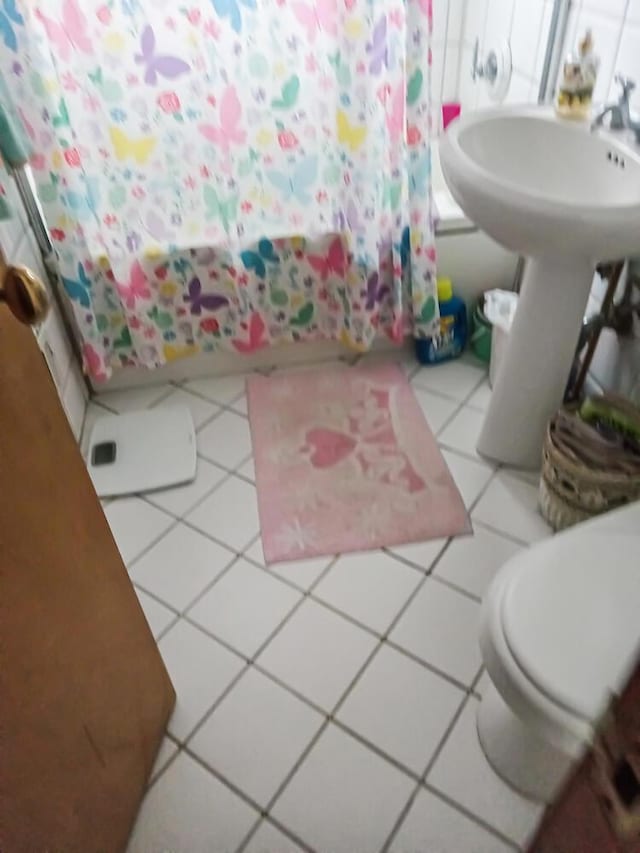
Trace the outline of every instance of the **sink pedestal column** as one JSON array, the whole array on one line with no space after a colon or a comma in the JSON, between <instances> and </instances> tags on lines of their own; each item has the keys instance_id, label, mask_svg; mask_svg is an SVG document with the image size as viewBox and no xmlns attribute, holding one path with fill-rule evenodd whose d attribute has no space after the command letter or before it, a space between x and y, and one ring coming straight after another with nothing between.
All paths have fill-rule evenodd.
<instances>
[{"instance_id":1,"label":"sink pedestal column","mask_svg":"<svg viewBox=\"0 0 640 853\"><path fill-rule=\"evenodd\" d=\"M538 469L541 465L541 450L548 420L561 404L568 379L596 267L590 262L573 258L565 260L533 259L527 261L518 306L505 352L495 381L490 405L486 415L477 445L478 452L492 460L523 468Z\"/></svg>"}]
</instances>

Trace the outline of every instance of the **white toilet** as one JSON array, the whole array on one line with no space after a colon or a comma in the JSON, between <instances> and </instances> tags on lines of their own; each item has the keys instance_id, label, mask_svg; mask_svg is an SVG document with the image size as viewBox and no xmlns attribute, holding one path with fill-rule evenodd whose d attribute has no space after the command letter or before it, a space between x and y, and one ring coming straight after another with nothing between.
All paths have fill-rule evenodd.
<instances>
[{"instance_id":1,"label":"white toilet","mask_svg":"<svg viewBox=\"0 0 640 853\"><path fill-rule=\"evenodd\" d=\"M485 692L478 713L478 735L486 757L500 777L525 796L545 802L551 801L573 764L590 743L597 724L613 693L623 686L640 651L640 502L579 525L518 554L502 567L485 596L481 613L480 648L492 684Z\"/></svg>"}]
</instances>

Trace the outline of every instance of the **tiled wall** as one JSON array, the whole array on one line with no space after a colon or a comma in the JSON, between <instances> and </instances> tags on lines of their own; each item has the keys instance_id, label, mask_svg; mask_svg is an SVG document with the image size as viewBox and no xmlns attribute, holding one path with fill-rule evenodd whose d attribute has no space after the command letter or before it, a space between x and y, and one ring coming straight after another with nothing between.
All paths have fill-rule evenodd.
<instances>
[{"instance_id":1,"label":"tiled wall","mask_svg":"<svg viewBox=\"0 0 640 853\"><path fill-rule=\"evenodd\" d=\"M40 328L35 330L39 346L43 352L59 393L64 408L75 436L78 440L82 429L87 401L86 387L72 352L59 311L53 300L50 313ZM13 180L0 165L0 190L11 207L12 216L10 220L0 222L0 245L7 262L25 265L31 269L47 284L47 278L35 238L28 224Z\"/></svg>"},{"instance_id":2,"label":"tiled wall","mask_svg":"<svg viewBox=\"0 0 640 853\"><path fill-rule=\"evenodd\" d=\"M436 107L434 118L438 128L440 122L439 107L441 103L457 100L459 81L460 56L465 10L468 0L434 0L433 5L434 24L433 37L432 96Z\"/></svg>"},{"instance_id":3,"label":"tiled wall","mask_svg":"<svg viewBox=\"0 0 640 853\"><path fill-rule=\"evenodd\" d=\"M553 5L552 0L467 0L459 51L459 96L465 110L490 104L484 82L471 80L472 55L476 37L480 38L481 56L507 38L511 45L514 71L506 103L534 103L537 99L549 32ZM618 96L613 76L619 71L635 79L640 86L640 0L572 0L563 55L577 47L578 40L588 28L592 28L601 65L595 96L596 103ZM634 95L634 107L640 111L640 87ZM451 78L454 74L447 69L445 76Z\"/></svg>"},{"instance_id":4,"label":"tiled wall","mask_svg":"<svg viewBox=\"0 0 640 853\"><path fill-rule=\"evenodd\" d=\"M565 47L565 52L575 47L577 42L587 28L591 28L595 39L596 51L601 59L601 63L598 81L594 96L596 102L603 102L618 97L618 88L614 82L615 73L619 72L634 79L639 87L634 94L632 101L634 108L640 112L640 0L575 0L570 16Z\"/></svg>"},{"instance_id":5,"label":"tiled wall","mask_svg":"<svg viewBox=\"0 0 640 853\"><path fill-rule=\"evenodd\" d=\"M475 40L479 37L481 58L507 40L512 44L513 74L509 91L505 103L533 103L537 101L553 6L552 0L468 0L462 36L462 47L460 57L460 76L459 93L464 111L491 104L485 83L480 80L472 81L471 72Z\"/></svg>"}]
</instances>

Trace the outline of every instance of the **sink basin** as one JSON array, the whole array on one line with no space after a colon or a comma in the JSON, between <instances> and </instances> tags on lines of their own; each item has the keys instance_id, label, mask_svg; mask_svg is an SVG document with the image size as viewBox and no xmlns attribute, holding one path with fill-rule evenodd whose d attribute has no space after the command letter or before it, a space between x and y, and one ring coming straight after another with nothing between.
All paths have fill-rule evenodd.
<instances>
[{"instance_id":1,"label":"sink basin","mask_svg":"<svg viewBox=\"0 0 640 853\"><path fill-rule=\"evenodd\" d=\"M640 149L631 136L600 130L592 133L589 124L558 119L549 107L505 107L474 112L451 123L439 145L443 173L453 196L468 217L501 244L527 258L518 306L477 446L480 453L496 461L526 468L540 468L543 438L549 417L561 406L597 262L618 260L640 252Z\"/></svg>"},{"instance_id":2,"label":"sink basin","mask_svg":"<svg viewBox=\"0 0 640 853\"><path fill-rule=\"evenodd\" d=\"M558 119L548 107L490 109L476 112L453 123L440 144L440 157L445 178L456 201L479 226L506 247L525 255L586 257L593 262L621 257L640 251L640 150L604 131L591 132L589 124Z\"/></svg>"}]
</instances>

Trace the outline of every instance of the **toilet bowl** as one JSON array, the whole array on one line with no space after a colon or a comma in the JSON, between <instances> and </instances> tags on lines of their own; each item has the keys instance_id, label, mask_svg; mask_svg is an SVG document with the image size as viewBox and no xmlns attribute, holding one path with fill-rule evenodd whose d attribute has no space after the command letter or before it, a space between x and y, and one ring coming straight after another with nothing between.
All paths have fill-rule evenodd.
<instances>
[{"instance_id":1,"label":"toilet bowl","mask_svg":"<svg viewBox=\"0 0 640 853\"><path fill-rule=\"evenodd\" d=\"M551 801L573 765L587 747L612 695L623 687L640 649L640 503L579 526L517 554L501 568L485 596L481 610L480 649L492 683L484 695L478 711L478 735L485 755L499 776L525 796L545 802Z\"/></svg>"}]
</instances>

